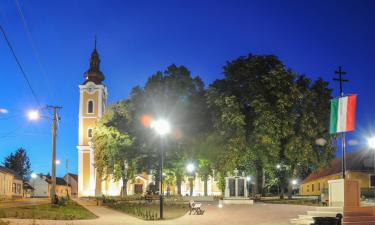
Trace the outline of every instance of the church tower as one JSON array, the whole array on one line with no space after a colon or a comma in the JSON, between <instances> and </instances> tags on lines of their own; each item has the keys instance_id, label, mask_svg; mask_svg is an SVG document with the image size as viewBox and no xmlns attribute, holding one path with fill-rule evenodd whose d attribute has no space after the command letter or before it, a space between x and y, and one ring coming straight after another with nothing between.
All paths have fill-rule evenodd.
<instances>
[{"instance_id":1,"label":"church tower","mask_svg":"<svg viewBox=\"0 0 375 225\"><path fill-rule=\"evenodd\" d=\"M94 150L91 141L93 134L93 128L96 122L101 118L106 107L107 95L107 89L103 82L105 78L103 74L100 70L100 59L96 47L96 40L95 42L95 46L90 59L90 67L84 74L85 81L79 86L80 93L79 110L79 121L78 153L78 196L90 196L101 195L101 185L96 185L96 173L94 165Z\"/></svg>"}]
</instances>

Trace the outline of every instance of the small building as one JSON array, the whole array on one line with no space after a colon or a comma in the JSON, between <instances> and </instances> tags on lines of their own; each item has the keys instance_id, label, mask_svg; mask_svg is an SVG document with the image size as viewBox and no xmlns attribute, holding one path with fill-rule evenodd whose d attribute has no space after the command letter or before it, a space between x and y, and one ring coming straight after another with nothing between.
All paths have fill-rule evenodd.
<instances>
[{"instance_id":1,"label":"small building","mask_svg":"<svg viewBox=\"0 0 375 225\"><path fill-rule=\"evenodd\" d=\"M36 178L31 178L28 183L32 186L33 190L32 197L50 197L50 192L52 185L51 176L49 175L37 174ZM66 197L67 195L71 196L71 190L70 186L66 183L64 179L59 177L56 177L56 186L55 191L57 196L62 197Z\"/></svg>"},{"instance_id":2,"label":"small building","mask_svg":"<svg viewBox=\"0 0 375 225\"><path fill-rule=\"evenodd\" d=\"M22 177L12 170L2 166L0 166L0 199L23 198L23 181Z\"/></svg>"},{"instance_id":3,"label":"small building","mask_svg":"<svg viewBox=\"0 0 375 225\"><path fill-rule=\"evenodd\" d=\"M352 179L356 179L360 180L361 191L363 192L371 188L375 188L375 172L374 167L375 163L374 158L375 157L374 152L366 149L349 152L346 156L346 178ZM329 163L327 167L319 169L313 172L303 180L300 186L300 195L319 195L323 192L328 193L328 180L340 179L342 176L342 167L341 156L334 159Z\"/></svg>"},{"instance_id":4,"label":"small building","mask_svg":"<svg viewBox=\"0 0 375 225\"><path fill-rule=\"evenodd\" d=\"M70 186L71 190L71 197L78 197L78 176L77 174L67 173L64 177L65 182Z\"/></svg>"}]
</instances>

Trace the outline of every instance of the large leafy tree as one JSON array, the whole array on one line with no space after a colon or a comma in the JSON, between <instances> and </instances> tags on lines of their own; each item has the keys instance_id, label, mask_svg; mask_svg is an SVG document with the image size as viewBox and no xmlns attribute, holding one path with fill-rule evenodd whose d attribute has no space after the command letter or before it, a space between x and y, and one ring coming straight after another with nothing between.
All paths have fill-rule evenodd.
<instances>
[{"instance_id":1,"label":"large leafy tree","mask_svg":"<svg viewBox=\"0 0 375 225\"><path fill-rule=\"evenodd\" d=\"M270 174L277 174L283 176L271 180L279 182L283 190L290 184L289 179L295 176L303 176L311 169L327 161L333 155L334 149L327 131L329 114L329 102L331 90L327 88L327 83L319 79L313 85L311 80L299 75L288 69L274 56L257 56L249 55L230 62L224 67L225 79L217 80L209 87L208 96L208 102L213 116L216 132L223 136L227 135L225 139L230 145L220 145L225 149L226 157L233 156L224 161L221 167L230 170L236 167L251 173L255 176L254 192L260 193L266 184L265 175ZM316 147L315 140L319 138L326 138L327 142L325 146ZM283 169L282 173L273 171L277 164L281 164ZM235 121L229 124L228 121Z\"/></svg>"},{"instance_id":2,"label":"large leafy tree","mask_svg":"<svg viewBox=\"0 0 375 225\"><path fill-rule=\"evenodd\" d=\"M127 109L127 101L121 101L110 106L104 115L101 121L96 125L94 129L92 142L95 149L95 166L100 179L97 179L99 187L102 178L107 179L122 180L122 187L121 196L127 196L127 182L131 179L133 179L136 172L136 168L139 155L134 145L134 138L130 136L128 131L129 127L129 120L130 120Z\"/></svg>"},{"instance_id":3,"label":"large leafy tree","mask_svg":"<svg viewBox=\"0 0 375 225\"><path fill-rule=\"evenodd\" d=\"M146 154L142 161L145 168L158 172L158 163L160 156L158 136L150 129L150 121L161 118L168 120L172 126L172 133L165 139L164 146L165 167L170 169L173 173L175 177L178 190L178 194L181 194L180 186L185 172L185 163L192 158L194 154L191 145L194 139L207 130L210 123L208 118L206 102L204 85L202 81L198 76L193 77L188 69L183 66L177 66L173 64L164 71L157 72L149 78L144 87L134 87L128 102L131 102L130 113L132 118L134 118L131 125L132 129L132 134L136 139L137 145L143 148ZM155 174L156 182L159 175Z\"/></svg>"},{"instance_id":4,"label":"large leafy tree","mask_svg":"<svg viewBox=\"0 0 375 225\"><path fill-rule=\"evenodd\" d=\"M30 175L32 171L31 168L31 164L28 156L27 155L26 150L22 148L19 148L13 153L6 157L5 158L3 163L5 167L13 170L19 174L25 180L27 180Z\"/></svg>"}]
</instances>

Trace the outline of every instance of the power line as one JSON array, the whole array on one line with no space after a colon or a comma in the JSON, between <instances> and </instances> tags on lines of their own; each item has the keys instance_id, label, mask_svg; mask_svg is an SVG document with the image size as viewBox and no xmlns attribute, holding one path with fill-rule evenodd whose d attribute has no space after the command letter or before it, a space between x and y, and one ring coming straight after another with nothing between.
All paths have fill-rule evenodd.
<instances>
[{"instance_id":1,"label":"power line","mask_svg":"<svg viewBox=\"0 0 375 225\"><path fill-rule=\"evenodd\" d=\"M32 87L30 82L19 60L15 53L15 52L7 36L5 31L2 26L3 25L0 25L0 29L6 41L8 46L11 51L13 56L14 56L16 62L19 67L24 78L33 96L39 107L41 108L41 105L39 100L33 88Z\"/></svg>"},{"instance_id":2,"label":"power line","mask_svg":"<svg viewBox=\"0 0 375 225\"><path fill-rule=\"evenodd\" d=\"M25 17L22 10L19 0L14 0L16 4L18 13L22 21L23 25L23 27L28 37L29 42L33 50L33 52L36 58L36 60L41 71L44 79L47 85L47 89L48 93L53 94L51 91L51 87L50 86L48 78L47 80L48 75L44 67L40 58L40 55L37 49L33 38Z\"/></svg>"}]
</instances>

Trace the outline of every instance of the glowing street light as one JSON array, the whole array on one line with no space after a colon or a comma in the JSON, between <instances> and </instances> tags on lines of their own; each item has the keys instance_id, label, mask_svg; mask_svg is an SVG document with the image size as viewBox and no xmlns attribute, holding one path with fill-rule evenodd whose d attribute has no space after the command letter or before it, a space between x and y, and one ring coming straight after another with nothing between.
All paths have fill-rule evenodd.
<instances>
[{"instance_id":1,"label":"glowing street light","mask_svg":"<svg viewBox=\"0 0 375 225\"><path fill-rule=\"evenodd\" d=\"M150 127L161 137L162 137L170 133L171 129L171 127L168 121L164 119L160 119L151 122ZM160 150L161 158L159 166L160 168L160 219L163 219L163 174L163 159L163 146L162 141L160 145Z\"/></svg>"},{"instance_id":2,"label":"glowing street light","mask_svg":"<svg viewBox=\"0 0 375 225\"><path fill-rule=\"evenodd\" d=\"M55 161L56 165L60 165L61 161L59 160L57 160Z\"/></svg>"},{"instance_id":3,"label":"glowing street light","mask_svg":"<svg viewBox=\"0 0 375 225\"><path fill-rule=\"evenodd\" d=\"M186 170L190 173L193 173L195 169L195 168L194 164L190 163L186 166Z\"/></svg>"},{"instance_id":4,"label":"glowing street light","mask_svg":"<svg viewBox=\"0 0 375 225\"><path fill-rule=\"evenodd\" d=\"M249 182L251 181L251 177L249 176L245 178L247 179L246 180Z\"/></svg>"},{"instance_id":5,"label":"glowing street light","mask_svg":"<svg viewBox=\"0 0 375 225\"><path fill-rule=\"evenodd\" d=\"M29 120L30 120L34 121L39 119L40 117L39 111L37 110L30 110L27 115L28 115Z\"/></svg>"},{"instance_id":6,"label":"glowing street light","mask_svg":"<svg viewBox=\"0 0 375 225\"><path fill-rule=\"evenodd\" d=\"M280 163L279 165L278 163L276 166L277 169L280 169L281 167Z\"/></svg>"},{"instance_id":7,"label":"glowing street light","mask_svg":"<svg viewBox=\"0 0 375 225\"><path fill-rule=\"evenodd\" d=\"M293 179L292 182L293 185L297 185L298 181L295 179Z\"/></svg>"},{"instance_id":8,"label":"glowing street light","mask_svg":"<svg viewBox=\"0 0 375 225\"><path fill-rule=\"evenodd\" d=\"M169 133L171 129L170 125L168 121L163 119L159 119L161 120L152 121L151 124L151 128L155 130L158 135L163 136Z\"/></svg>"},{"instance_id":9,"label":"glowing street light","mask_svg":"<svg viewBox=\"0 0 375 225\"><path fill-rule=\"evenodd\" d=\"M370 137L372 138L368 138L367 143L369 147L370 148L375 150L375 137Z\"/></svg>"},{"instance_id":10,"label":"glowing street light","mask_svg":"<svg viewBox=\"0 0 375 225\"><path fill-rule=\"evenodd\" d=\"M190 192L190 196L194 195L193 194L193 183L194 173L195 167L193 163L189 163L186 167L187 172L191 175L188 179L189 181Z\"/></svg>"}]
</instances>

